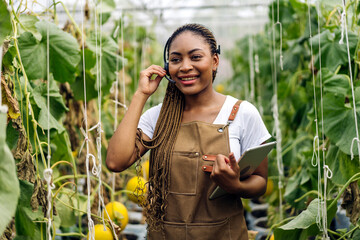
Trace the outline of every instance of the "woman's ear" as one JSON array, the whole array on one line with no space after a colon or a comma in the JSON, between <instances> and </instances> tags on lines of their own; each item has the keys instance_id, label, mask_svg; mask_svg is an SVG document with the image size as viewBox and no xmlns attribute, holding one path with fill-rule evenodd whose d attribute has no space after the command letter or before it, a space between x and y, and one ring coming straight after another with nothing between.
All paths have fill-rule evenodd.
<instances>
[{"instance_id":1,"label":"woman's ear","mask_svg":"<svg viewBox=\"0 0 360 240\"><path fill-rule=\"evenodd\" d=\"M217 70L219 63L219 57L217 53L216 52L213 56L213 65L212 70L215 71Z\"/></svg>"}]
</instances>

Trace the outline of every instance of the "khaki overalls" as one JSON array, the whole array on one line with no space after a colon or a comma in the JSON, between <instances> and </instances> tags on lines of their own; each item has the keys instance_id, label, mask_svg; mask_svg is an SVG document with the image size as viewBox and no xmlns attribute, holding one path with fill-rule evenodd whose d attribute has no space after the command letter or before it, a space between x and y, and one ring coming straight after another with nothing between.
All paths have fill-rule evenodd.
<instances>
[{"instance_id":1,"label":"khaki overalls","mask_svg":"<svg viewBox=\"0 0 360 240\"><path fill-rule=\"evenodd\" d=\"M168 198L168 204L164 224L165 240L172 240L176 239L183 240L248 240L246 223L243 214L243 206L240 198L229 194L214 200L209 200L209 197L217 185L210 179L210 173L206 172L205 167L211 164L217 154L221 154L228 156L230 151L228 127L221 125L210 124L203 122L196 121L187 123L181 125L175 145L171 161L170 174L170 186ZM148 237L151 240L159 240L163 239L163 235L162 231L150 231ZM229 124L234 118L241 102L239 100L234 106L231 114L229 118Z\"/></svg>"}]
</instances>

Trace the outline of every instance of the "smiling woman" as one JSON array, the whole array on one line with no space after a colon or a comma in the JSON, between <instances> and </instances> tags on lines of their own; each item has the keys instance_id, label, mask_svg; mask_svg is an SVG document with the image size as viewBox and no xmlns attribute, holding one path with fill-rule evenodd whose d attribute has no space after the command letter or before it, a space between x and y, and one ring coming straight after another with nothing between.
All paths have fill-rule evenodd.
<instances>
[{"instance_id":1,"label":"smiling woman","mask_svg":"<svg viewBox=\"0 0 360 240\"><path fill-rule=\"evenodd\" d=\"M267 159L264 160L251 176L240 181L240 171L237 160L246 149L259 145L267 140L270 136L256 108L250 103L216 92L213 87L213 83L219 63L219 49L211 31L200 24L187 24L177 29L169 39L165 47L166 64L165 69L160 66L152 65L141 72L138 87L127 112L109 143L107 158L107 166L114 171L122 171L130 166L150 148L150 174L147 201L144 206L149 228L148 239L248 239L246 223L244 218L241 197L250 198L260 196L265 192L267 177ZM146 101L156 90L162 78L168 74L174 82L169 81L163 103L148 110L141 116ZM220 198L209 201L209 196L218 185L230 193ZM204 166L211 164L213 169L209 172ZM153 74L158 76L152 80Z\"/></svg>"}]
</instances>

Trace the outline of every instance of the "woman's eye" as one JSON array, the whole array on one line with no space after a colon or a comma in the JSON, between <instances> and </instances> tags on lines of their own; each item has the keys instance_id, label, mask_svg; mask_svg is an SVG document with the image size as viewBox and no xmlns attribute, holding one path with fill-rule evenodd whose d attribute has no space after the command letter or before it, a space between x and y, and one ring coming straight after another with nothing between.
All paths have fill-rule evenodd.
<instances>
[{"instance_id":1,"label":"woman's eye","mask_svg":"<svg viewBox=\"0 0 360 240\"><path fill-rule=\"evenodd\" d=\"M180 59L178 58L173 58L169 60L171 61L169 62L176 63L180 61Z\"/></svg>"},{"instance_id":2,"label":"woman's eye","mask_svg":"<svg viewBox=\"0 0 360 240\"><path fill-rule=\"evenodd\" d=\"M202 57L199 55L195 55L191 57L193 58L191 59L196 60L198 60Z\"/></svg>"}]
</instances>

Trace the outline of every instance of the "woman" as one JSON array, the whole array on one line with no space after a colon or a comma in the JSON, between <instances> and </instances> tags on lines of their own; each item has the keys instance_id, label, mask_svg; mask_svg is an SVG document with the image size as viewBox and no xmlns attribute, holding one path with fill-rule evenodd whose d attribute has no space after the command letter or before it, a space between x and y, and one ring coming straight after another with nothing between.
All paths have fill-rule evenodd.
<instances>
[{"instance_id":1,"label":"woman","mask_svg":"<svg viewBox=\"0 0 360 240\"><path fill-rule=\"evenodd\" d=\"M148 239L248 239L246 224L244 218L241 197L250 198L261 196L266 191L267 173L267 159L265 159L250 177L240 180L240 170L236 160L247 148L259 145L267 140L270 136L256 108L246 101L242 102L230 96L221 95L212 88L219 62L219 51L213 34L204 26L197 24L187 24L177 29L168 40L165 50L168 61L168 74L176 83L169 82L163 103L148 110L141 116L142 111L146 101L156 90L161 80L167 73L162 67L154 65L149 67L141 72L138 86L127 112L109 143L106 164L111 171L122 171L130 166L149 149L152 149L150 155L150 168L149 191L145 210L149 227ZM216 185L231 193L214 200L208 200ZM157 75L155 79L151 79L153 75Z\"/></svg>"}]
</instances>

